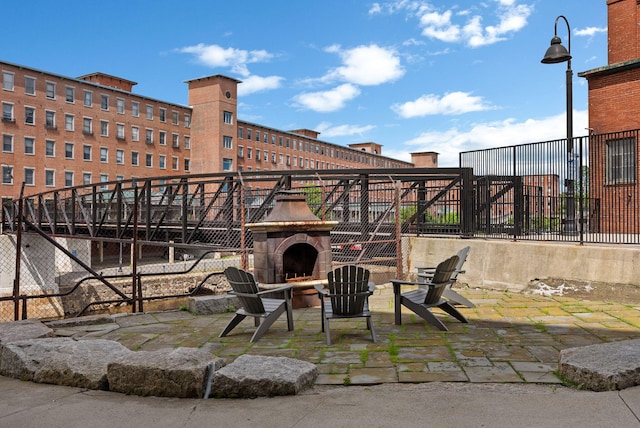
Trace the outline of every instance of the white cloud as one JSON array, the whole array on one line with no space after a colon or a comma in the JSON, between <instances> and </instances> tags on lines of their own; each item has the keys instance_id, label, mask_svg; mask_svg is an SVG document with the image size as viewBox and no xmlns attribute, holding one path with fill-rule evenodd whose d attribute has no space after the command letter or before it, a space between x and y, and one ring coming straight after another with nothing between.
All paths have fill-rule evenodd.
<instances>
[{"instance_id":1,"label":"white cloud","mask_svg":"<svg viewBox=\"0 0 640 428\"><path fill-rule=\"evenodd\" d=\"M360 90L355 86L351 84L342 84L342 85L326 91L303 93L294 97L294 101L302 107L319 112L331 112L343 108L346 102L354 98L360 94Z\"/></svg>"},{"instance_id":2,"label":"white cloud","mask_svg":"<svg viewBox=\"0 0 640 428\"><path fill-rule=\"evenodd\" d=\"M459 152L547 141L564 138L566 130L566 114L560 114L540 119L530 119L520 122L510 119L497 122L490 122L477 124L466 130L461 130L453 128L443 132L424 131L419 136L403 143L407 147L407 151L391 150L386 150L384 155L408 161L411 160L410 152L434 151L439 153L439 166L446 167L457 167ZM583 136L587 134L586 129L588 125L588 112L584 110L577 110L573 112L574 136Z\"/></svg>"},{"instance_id":3,"label":"white cloud","mask_svg":"<svg viewBox=\"0 0 640 428\"><path fill-rule=\"evenodd\" d=\"M320 132L323 138L331 138L347 136L358 135L362 135L367 132L375 128L375 125L347 125L347 124L335 126L328 122L322 122L313 129Z\"/></svg>"},{"instance_id":4,"label":"white cloud","mask_svg":"<svg viewBox=\"0 0 640 428\"><path fill-rule=\"evenodd\" d=\"M396 80L404 74L404 70L400 62L400 59L395 50L381 47L374 44L365 46L363 45L351 49L343 50L338 46L334 45L325 49L325 51L338 54L341 58L343 65L330 71L322 80L327 81L337 80L359 85L378 85Z\"/></svg>"},{"instance_id":5,"label":"white cloud","mask_svg":"<svg viewBox=\"0 0 640 428\"><path fill-rule=\"evenodd\" d=\"M370 10L370 14L381 14L385 12L391 14L403 11L417 18L423 36L448 43L463 43L471 47L478 47L493 44L506 39L507 35L519 31L527 24L527 20L533 11L533 5L525 4L517 4L515 0L495 0L491 3L485 2L479 3L478 7L484 7L483 11L493 12L498 23L484 26L483 21L488 17L480 14L475 10L458 10L456 5L445 11L437 10L430 2L415 0L398 0L381 5L377 3ZM495 8L490 10L491 4L495 4Z\"/></svg>"},{"instance_id":6,"label":"white cloud","mask_svg":"<svg viewBox=\"0 0 640 428\"><path fill-rule=\"evenodd\" d=\"M608 31L607 27L586 27L588 28L580 29L575 29L574 31L574 35L577 36L581 36L592 37L598 33L605 33Z\"/></svg>"},{"instance_id":7,"label":"white cloud","mask_svg":"<svg viewBox=\"0 0 640 428\"><path fill-rule=\"evenodd\" d=\"M469 93L456 91L448 93L441 97L433 94L424 95L413 101L406 102L401 104L394 104L391 108L399 115L404 118L420 117L430 115L457 115L477 111L488 110L493 108L489 104L485 103L482 97L469 95Z\"/></svg>"},{"instance_id":8,"label":"white cloud","mask_svg":"<svg viewBox=\"0 0 640 428\"><path fill-rule=\"evenodd\" d=\"M281 83L284 79L278 76L271 76L263 77L252 75L248 77L243 79L241 84L238 87L238 96L244 96L249 94L267 90L276 89L280 87Z\"/></svg>"},{"instance_id":9,"label":"white cloud","mask_svg":"<svg viewBox=\"0 0 640 428\"><path fill-rule=\"evenodd\" d=\"M213 68L218 67L230 68L234 72L239 74L244 77L250 75L246 64L254 63L267 62L273 58L273 55L264 50L254 50L250 51L246 50L231 48L224 48L218 45L207 45L200 43L200 44L177 49L177 52L193 54L199 62Z\"/></svg>"}]
</instances>

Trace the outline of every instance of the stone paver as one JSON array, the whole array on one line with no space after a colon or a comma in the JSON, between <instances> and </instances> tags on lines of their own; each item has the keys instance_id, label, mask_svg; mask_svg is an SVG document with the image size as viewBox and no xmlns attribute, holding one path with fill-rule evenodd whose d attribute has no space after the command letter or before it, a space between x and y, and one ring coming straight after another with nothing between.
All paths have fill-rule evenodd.
<instances>
[{"instance_id":1,"label":"stone paver","mask_svg":"<svg viewBox=\"0 0 640 428\"><path fill-rule=\"evenodd\" d=\"M249 340L255 329L251 320L245 321L225 338L217 338L232 314L195 315L185 311L113 316L115 324L61 325L53 327L58 334L77 339L108 339L117 341L132 350L154 350L166 348L212 346L216 355L229 362L243 354L297 358L317 365L319 375L315 384L338 385L406 382L537 383L553 384L562 382L556 376L560 351L568 348L640 338L640 307L617 303L588 301L556 296L549 297L465 288L460 292L476 304L476 308L459 308L470 323L463 324L436 309L432 311L451 329L444 333L403 308L402 325L394 325L393 294L390 286L382 286L370 301L378 343L373 343L363 323L356 320L334 320L331 325L332 345L328 347L321 326L319 308L294 309L294 332L288 332L284 316L274 324L258 343L250 344Z\"/></svg>"}]
</instances>

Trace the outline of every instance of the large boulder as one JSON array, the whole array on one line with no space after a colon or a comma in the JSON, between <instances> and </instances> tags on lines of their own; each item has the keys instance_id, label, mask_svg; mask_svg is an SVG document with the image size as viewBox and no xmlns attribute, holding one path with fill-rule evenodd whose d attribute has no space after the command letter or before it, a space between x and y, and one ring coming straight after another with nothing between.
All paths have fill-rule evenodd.
<instances>
[{"instance_id":1,"label":"large boulder","mask_svg":"<svg viewBox=\"0 0 640 428\"><path fill-rule=\"evenodd\" d=\"M634 386L640 385L640 339L564 349L560 352L559 361L559 375L584 389L595 391L620 390Z\"/></svg>"},{"instance_id":2,"label":"large boulder","mask_svg":"<svg viewBox=\"0 0 640 428\"><path fill-rule=\"evenodd\" d=\"M143 396L155 396L189 398L203 398L211 373L223 365L224 361L214 356L208 349L190 348L177 348L152 351L138 351L114 360L108 365L107 374L110 390L112 391Z\"/></svg>"},{"instance_id":3,"label":"large boulder","mask_svg":"<svg viewBox=\"0 0 640 428\"><path fill-rule=\"evenodd\" d=\"M314 382L318 373L314 364L291 358L247 355L242 355L232 362L214 373L211 382L211 392L208 396L221 397L251 397L264 396L295 395Z\"/></svg>"},{"instance_id":4,"label":"large boulder","mask_svg":"<svg viewBox=\"0 0 640 428\"><path fill-rule=\"evenodd\" d=\"M92 389L109 389L107 378L107 366L114 358L130 356L133 352L117 342L102 339L77 341L70 338L43 338L17 341L2 344L2 353L0 357L0 374L9 377L43 383L47 383Z\"/></svg>"}]
</instances>

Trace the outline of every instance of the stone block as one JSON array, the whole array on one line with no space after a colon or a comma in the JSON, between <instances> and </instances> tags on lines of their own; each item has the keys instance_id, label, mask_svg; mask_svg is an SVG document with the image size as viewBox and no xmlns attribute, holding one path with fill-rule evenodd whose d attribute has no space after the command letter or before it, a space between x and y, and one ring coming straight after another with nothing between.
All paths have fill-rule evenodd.
<instances>
[{"instance_id":1,"label":"stone block","mask_svg":"<svg viewBox=\"0 0 640 428\"><path fill-rule=\"evenodd\" d=\"M38 320L34 319L29 319L11 322L0 322L0 344L23 340L50 337L54 337L54 331Z\"/></svg>"},{"instance_id":2,"label":"stone block","mask_svg":"<svg viewBox=\"0 0 640 428\"><path fill-rule=\"evenodd\" d=\"M598 391L620 390L634 386L640 385L640 339L564 349L560 352L559 361L559 373L565 379L587 390Z\"/></svg>"},{"instance_id":3,"label":"stone block","mask_svg":"<svg viewBox=\"0 0 640 428\"><path fill-rule=\"evenodd\" d=\"M292 358L248 355L242 355L231 363L217 371L212 375L210 396L217 397L245 397L295 395L313 383L318 375L317 369L314 364Z\"/></svg>"},{"instance_id":4,"label":"stone block","mask_svg":"<svg viewBox=\"0 0 640 428\"><path fill-rule=\"evenodd\" d=\"M107 374L110 391L145 396L154 396L188 398L203 398L211 372L223 367L224 361L216 357L207 349L181 347L174 349L165 349L153 351L139 351L115 360L108 365Z\"/></svg>"},{"instance_id":5,"label":"stone block","mask_svg":"<svg viewBox=\"0 0 640 428\"><path fill-rule=\"evenodd\" d=\"M191 313L198 315L206 315L230 312L235 312L235 310L241 307L239 300L236 296L225 294L219 294L221 295L198 296L189 298L188 309Z\"/></svg>"},{"instance_id":6,"label":"stone block","mask_svg":"<svg viewBox=\"0 0 640 428\"><path fill-rule=\"evenodd\" d=\"M77 341L70 338L43 338L18 341L3 344L2 353L0 357L0 374L10 377L37 382L54 384L93 389L108 390L107 371L108 363L115 358L132 354L133 352L117 342L102 339Z\"/></svg>"}]
</instances>

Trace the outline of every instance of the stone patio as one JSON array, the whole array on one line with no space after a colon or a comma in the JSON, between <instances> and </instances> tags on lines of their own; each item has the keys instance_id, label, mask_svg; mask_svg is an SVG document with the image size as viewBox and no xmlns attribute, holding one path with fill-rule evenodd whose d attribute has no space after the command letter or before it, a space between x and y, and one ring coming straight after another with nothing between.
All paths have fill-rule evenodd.
<instances>
[{"instance_id":1,"label":"stone patio","mask_svg":"<svg viewBox=\"0 0 640 428\"><path fill-rule=\"evenodd\" d=\"M403 312L403 325L394 325L392 288L380 285L370 301L378 342L373 344L362 320L337 320L332 323L332 346L327 346L322 332L319 308L294 309L294 332L287 332L285 316L277 321L258 343L248 343L254 329L252 321L244 321L226 338L217 338L232 313L198 315L185 311L176 311L115 316L110 318L96 317L95 322L88 316L83 324L65 320L48 323L58 335L82 339L96 338L114 340L133 350L154 350L179 347L199 347L205 345L228 363L241 355L258 355L294 358L316 364L319 375L314 383L327 385L432 382L509 383L562 383L556 375L560 352L564 349L640 338L640 305L583 300L556 296L544 296L471 289L464 289L460 292L476 304L476 308L459 308L470 323L463 324L436 309L436 313L449 328L448 332L440 331L408 312Z\"/></svg>"}]
</instances>

